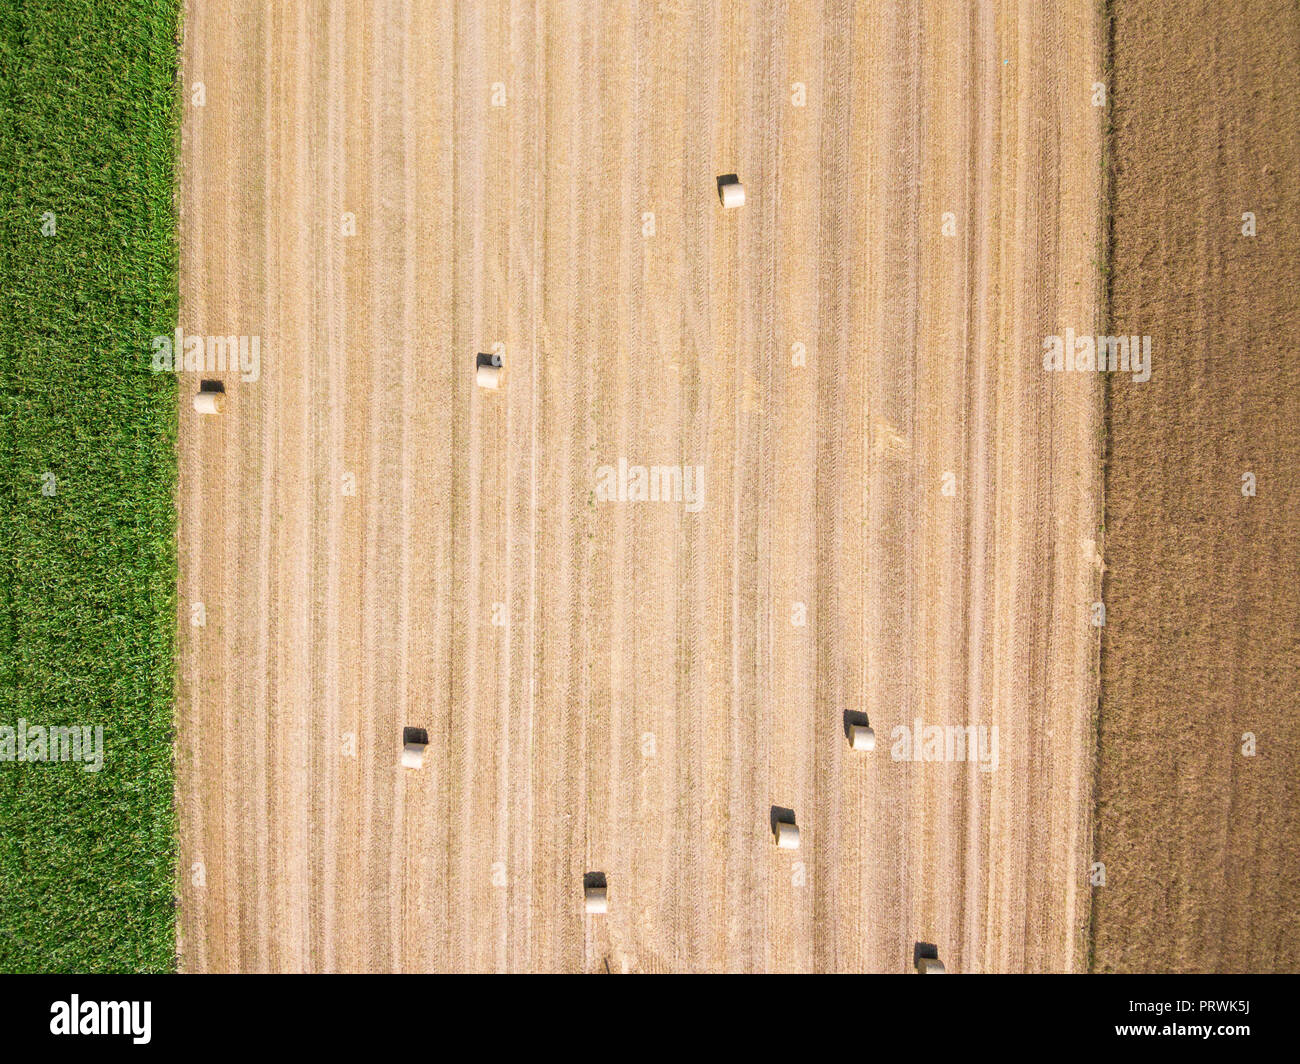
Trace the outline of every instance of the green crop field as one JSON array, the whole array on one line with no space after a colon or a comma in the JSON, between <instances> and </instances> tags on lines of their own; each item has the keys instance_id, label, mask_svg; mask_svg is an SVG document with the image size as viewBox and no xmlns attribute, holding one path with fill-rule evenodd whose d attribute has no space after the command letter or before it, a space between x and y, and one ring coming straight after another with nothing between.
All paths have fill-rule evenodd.
<instances>
[{"instance_id":1,"label":"green crop field","mask_svg":"<svg viewBox=\"0 0 1300 1064\"><path fill-rule=\"evenodd\" d=\"M0 6L0 797L0 971L167 971L175 967L172 715L175 603L176 380L149 370L149 338L175 328L177 291L174 185L179 99L176 81L178 0L8 0ZM103 763L41 760L43 728L76 725L103 731Z\"/></svg>"}]
</instances>

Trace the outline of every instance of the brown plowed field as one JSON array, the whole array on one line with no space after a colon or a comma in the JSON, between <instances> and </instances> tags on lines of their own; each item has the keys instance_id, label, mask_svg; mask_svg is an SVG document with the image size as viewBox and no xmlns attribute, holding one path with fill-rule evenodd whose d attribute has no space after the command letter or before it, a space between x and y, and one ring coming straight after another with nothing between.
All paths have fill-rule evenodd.
<instances>
[{"instance_id":1,"label":"brown plowed field","mask_svg":"<svg viewBox=\"0 0 1300 1064\"><path fill-rule=\"evenodd\" d=\"M1078 970L1086 966L1097 640L1089 605L1099 596L1101 377L1042 371L1042 337L1100 325L1102 116L1089 87L1103 76L1103 28L1092 0L951 3L542 2L188 3L183 79L207 90L183 120L181 324L187 333L261 336L260 378L223 374L227 413L181 419L179 776L183 970L907 970L916 941L934 942L950 970ZM998 766L894 760L895 730L914 722L998 727ZM700 466L703 504L598 500L601 466ZM1262 461L1255 521L1285 511L1282 471ZM772 806L792 808L803 833L799 851L776 850L768 826ZM432 742L422 771L398 767L404 725L426 727ZM501 389L475 388L473 358L501 343L506 363ZM879 742L871 755L847 748L844 711L868 712ZM608 876L610 914L584 916L581 879L591 870ZM735 171L746 184L746 206L723 212L714 179Z\"/></svg>"},{"instance_id":2,"label":"brown plowed field","mask_svg":"<svg viewBox=\"0 0 1300 1064\"><path fill-rule=\"evenodd\" d=\"M1095 894L1095 967L1102 971L1295 971L1300 968L1300 451L1300 273L1300 6L1275 0L1170 4L1155 0L1116 0L1114 66L1115 174L1113 332L1152 335L1153 376L1147 384L1111 380L1106 495L1107 563L1097 845L1108 883ZM1242 235L1245 212L1256 215L1257 236ZM1244 473L1254 473L1256 495L1242 495ZM1246 732L1255 736L1255 756L1244 756Z\"/></svg>"}]
</instances>

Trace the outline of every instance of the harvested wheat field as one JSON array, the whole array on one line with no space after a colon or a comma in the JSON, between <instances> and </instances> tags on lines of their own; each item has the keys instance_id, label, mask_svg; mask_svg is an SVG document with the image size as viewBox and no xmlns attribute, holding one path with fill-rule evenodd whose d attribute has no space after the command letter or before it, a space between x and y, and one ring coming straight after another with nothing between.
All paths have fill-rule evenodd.
<instances>
[{"instance_id":1,"label":"harvested wheat field","mask_svg":"<svg viewBox=\"0 0 1300 1064\"><path fill-rule=\"evenodd\" d=\"M1169 5L1150 0L1116 0L1114 54L1115 170L1113 330L1152 337L1152 376L1146 384L1111 381L1106 499L1108 624L1105 628L1096 857L1106 865L1106 886L1096 891L1095 967L1103 971L1294 971L1300 968L1300 512L1300 367L1292 350L1300 316L1300 185L1300 8L1267 0Z\"/></svg>"},{"instance_id":2,"label":"harvested wheat field","mask_svg":"<svg viewBox=\"0 0 1300 1064\"><path fill-rule=\"evenodd\" d=\"M1103 29L1095 2L910 3L273 3L187 4L182 77L206 94L183 118L180 324L188 336L258 337L258 370L186 373L181 421L178 779L182 877L180 964L187 971L908 971L916 942L933 943L950 971L1081 970L1087 966L1098 629L1102 379L1042 370L1043 337L1100 326L1102 115L1091 86L1103 77ZM972 728L937 761L908 759L905 742L916 725ZM200 416L189 405L202 377L225 384L225 413ZM878 737L874 752L850 749L844 713L867 713ZM428 731L423 767L400 767L404 726ZM604 874L608 913L584 913L584 874ZM497 389L475 386L476 356L498 353L504 362ZM800 848L774 845L773 809L794 812ZM722 208L716 179L734 172L745 185L744 207ZM662 498L641 500L642 468ZM923 729L911 757L936 752Z\"/></svg>"}]
</instances>

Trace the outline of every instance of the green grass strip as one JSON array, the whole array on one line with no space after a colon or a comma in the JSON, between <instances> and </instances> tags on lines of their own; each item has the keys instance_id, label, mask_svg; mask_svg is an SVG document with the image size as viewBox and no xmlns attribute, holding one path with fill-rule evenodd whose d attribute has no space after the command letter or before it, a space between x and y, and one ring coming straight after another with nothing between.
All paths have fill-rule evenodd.
<instances>
[{"instance_id":1,"label":"green grass strip","mask_svg":"<svg viewBox=\"0 0 1300 1064\"><path fill-rule=\"evenodd\" d=\"M176 381L149 370L149 338L176 327L178 258L173 194L178 137L177 0L7 0L0 4L0 972L170 971L175 967L175 842L172 758L175 598ZM89 773L83 764L4 760L3 730L22 720L32 725L103 725L104 767Z\"/></svg>"}]
</instances>

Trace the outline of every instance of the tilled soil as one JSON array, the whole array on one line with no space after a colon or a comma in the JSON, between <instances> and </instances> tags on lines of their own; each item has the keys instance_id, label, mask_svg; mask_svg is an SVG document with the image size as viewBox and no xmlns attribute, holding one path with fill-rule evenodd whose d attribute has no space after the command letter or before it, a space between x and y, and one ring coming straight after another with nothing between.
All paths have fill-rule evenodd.
<instances>
[{"instance_id":1,"label":"tilled soil","mask_svg":"<svg viewBox=\"0 0 1300 1064\"><path fill-rule=\"evenodd\" d=\"M1293 971L1300 967L1300 607L1300 363L1293 348L1300 315L1300 7L1268 0L1170 5L1153 0L1116 0L1114 65L1115 175L1112 332L1152 336L1152 380L1111 379L1106 493L1106 573L1096 857L1105 865L1106 884L1095 893L1095 969L1103 971ZM1246 212L1254 216L1255 236L1243 236Z\"/></svg>"}]
</instances>

